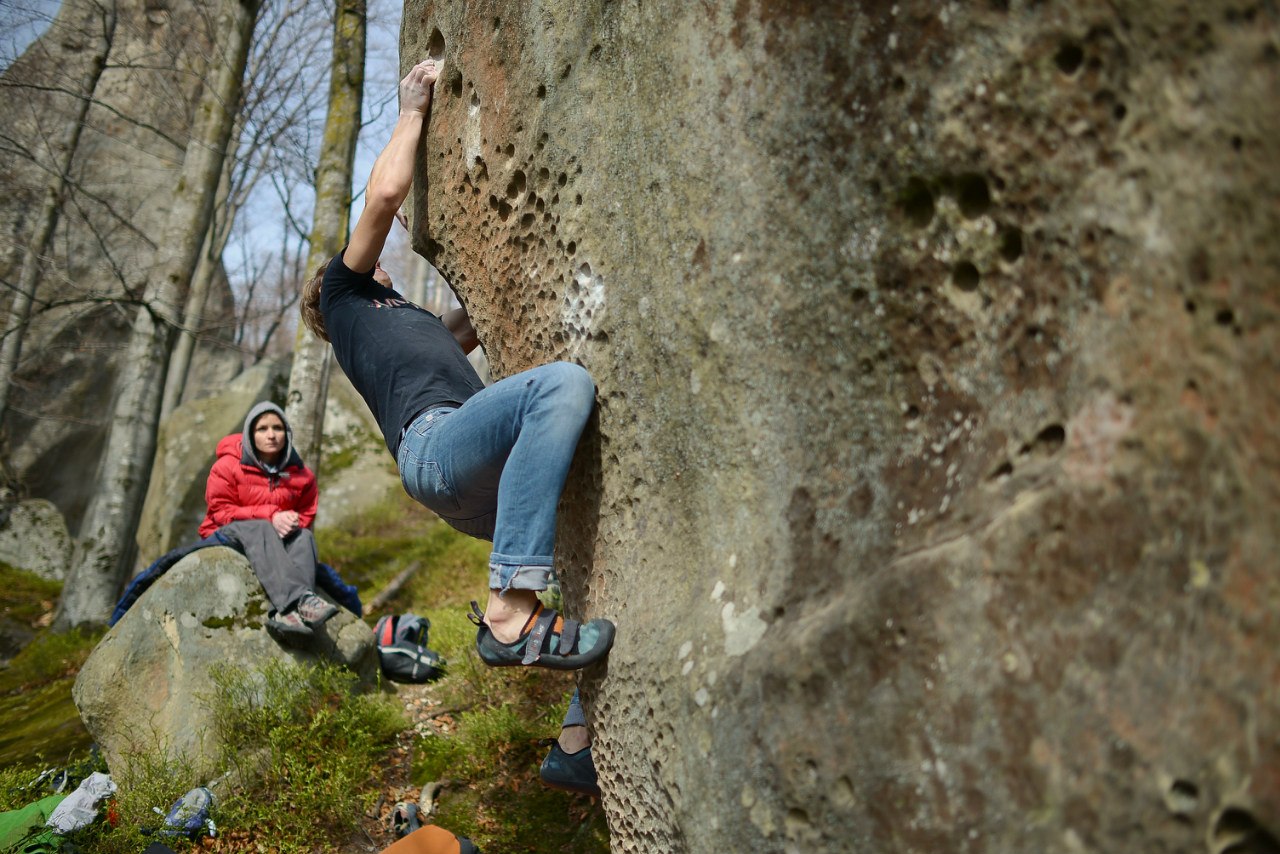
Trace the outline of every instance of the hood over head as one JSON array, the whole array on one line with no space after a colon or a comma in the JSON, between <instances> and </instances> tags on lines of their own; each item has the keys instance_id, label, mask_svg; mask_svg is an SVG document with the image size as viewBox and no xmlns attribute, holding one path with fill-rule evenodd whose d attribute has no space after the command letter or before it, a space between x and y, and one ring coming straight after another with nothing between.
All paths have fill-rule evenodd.
<instances>
[{"instance_id":1,"label":"hood over head","mask_svg":"<svg viewBox=\"0 0 1280 854\"><path fill-rule=\"evenodd\" d=\"M249 411L245 419L242 432L242 445L241 462L247 465L255 466L268 473L273 474L293 466L302 467L303 463L292 444L292 429L282 408L269 401L262 401L254 405ZM258 458L253 439L253 428L257 419L267 413L276 414L285 426L286 442L280 465L272 466Z\"/></svg>"}]
</instances>

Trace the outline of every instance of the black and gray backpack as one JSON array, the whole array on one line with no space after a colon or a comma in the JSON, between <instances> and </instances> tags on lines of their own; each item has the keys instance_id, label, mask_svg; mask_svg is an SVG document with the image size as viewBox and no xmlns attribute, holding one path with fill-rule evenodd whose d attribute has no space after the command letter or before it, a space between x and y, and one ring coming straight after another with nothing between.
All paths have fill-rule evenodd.
<instances>
[{"instance_id":1,"label":"black and gray backpack","mask_svg":"<svg viewBox=\"0 0 1280 854\"><path fill-rule=\"evenodd\" d=\"M375 632L382 672L392 681L407 683L423 683L433 681L443 676L445 671L445 662L440 656L427 647L430 622L427 618L408 613L400 615L390 615L380 618L376 625Z\"/></svg>"}]
</instances>

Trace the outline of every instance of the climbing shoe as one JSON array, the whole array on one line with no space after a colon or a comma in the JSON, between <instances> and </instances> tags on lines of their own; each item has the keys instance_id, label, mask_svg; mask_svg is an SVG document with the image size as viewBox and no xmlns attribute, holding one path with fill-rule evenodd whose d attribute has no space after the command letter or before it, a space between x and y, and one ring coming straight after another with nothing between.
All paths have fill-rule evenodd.
<instances>
[{"instance_id":1,"label":"climbing shoe","mask_svg":"<svg viewBox=\"0 0 1280 854\"><path fill-rule=\"evenodd\" d=\"M484 614L473 600L469 618L478 627L476 643L477 652L487 665L496 667L513 666L538 666L556 670L573 670L580 669L604 658L611 647L615 633L614 623L606 619L594 619L584 624L563 618L556 612L539 603L524 626L518 639L509 645L497 640L483 621Z\"/></svg>"},{"instance_id":2,"label":"climbing shoe","mask_svg":"<svg viewBox=\"0 0 1280 854\"><path fill-rule=\"evenodd\" d=\"M555 740L550 751L540 767L540 778L544 784L552 788L599 797L600 792L590 746L571 754L565 752Z\"/></svg>"}]
</instances>

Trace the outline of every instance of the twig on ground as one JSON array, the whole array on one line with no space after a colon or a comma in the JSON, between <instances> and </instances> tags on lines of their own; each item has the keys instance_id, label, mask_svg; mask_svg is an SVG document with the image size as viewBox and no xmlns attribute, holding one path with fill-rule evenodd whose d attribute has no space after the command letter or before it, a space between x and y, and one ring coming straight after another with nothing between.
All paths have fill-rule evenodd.
<instances>
[{"instance_id":1,"label":"twig on ground","mask_svg":"<svg viewBox=\"0 0 1280 854\"><path fill-rule=\"evenodd\" d=\"M419 800L419 809L424 817L428 817L434 814L437 806L437 797L440 791L446 786L453 783L449 780L440 780L427 783L422 788Z\"/></svg>"},{"instance_id":2,"label":"twig on ground","mask_svg":"<svg viewBox=\"0 0 1280 854\"><path fill-rule=\"evenodd\" d=\"M397 595L407 582L418 570L421 566L421 561L413 561L403 570L395 576L389 584L369 601L367 611L371 613L381 609L393 598Z\"/></svg>"}]
</instances>

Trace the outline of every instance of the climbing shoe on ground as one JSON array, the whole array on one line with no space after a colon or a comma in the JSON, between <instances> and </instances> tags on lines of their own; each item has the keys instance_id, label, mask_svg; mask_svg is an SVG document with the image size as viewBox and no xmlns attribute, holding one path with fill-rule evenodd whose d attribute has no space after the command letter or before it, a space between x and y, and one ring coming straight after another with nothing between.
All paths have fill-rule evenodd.
<instances>
[{"instance_id":1,"label":"climbing shoe on ground","mask_svg":"<svg viewBox=\"0 0 1280 854\"><path fill-rule=\"evenodd\" d=\"M551 750L540 767L540 778L544 784L552 788L599 797L600 793L590 745L572 754L564 752L557 741L552 741Z\"/></svg>"},{"instance_id":2,"label":"climbing shoe on ground","mask_svg":"<svg viewBox=\"0 0 1280 854\"><path fill-rule=\"evenodd\" d=\"M309 592L299 599L294 610L304 623L313 627L326 621L337 613L338 608L313 592Z\"/></svg>"},{"instance_id":3,"label":"climbing shoe on ground","mask_svg":"<svg viewBox=\"0 0 1280 854\"><path fill-rule=\"evenodd\" d=\"M594 619L584 624L563 618L556 612L539 603L522 630L519 638L509 645L497 640L483 621L484 614L473 600L469 617L478 628L476 646L481 659L489 666L538 666L556 670L573 670L580 669L604 658L611 647L615 633L614 623L606 619Z\"/></svg>"},{"instance_id":4,"label":"climbing shoe on ground","mask_svg":"<svg viewBox=\"0 0 1280 854\"><path fill-rule=\"evenodd\" d=\"M312 629L306 624L295 610L282 613L273 610L268 614L267 623L267 629L283 642L297 645L305 643L315 637Z\"/></svg>"},{"instance_id":5,"label":"climbing shoe on ground","mask_svg":"<svg viewBox=\"0 0 1280 854\"><path fill-rule=\"evenodd\" d=\"M420 811L417 805L409 802L397 802L394 807L391 816L391 826L397 840L406 836L422 827L422 822L420 816Z\"/></svg>"}]
</instances>

